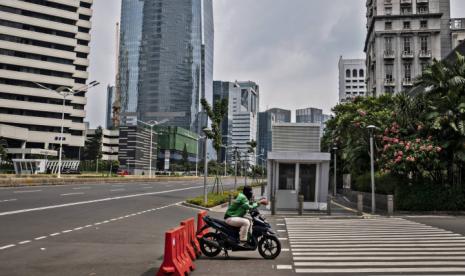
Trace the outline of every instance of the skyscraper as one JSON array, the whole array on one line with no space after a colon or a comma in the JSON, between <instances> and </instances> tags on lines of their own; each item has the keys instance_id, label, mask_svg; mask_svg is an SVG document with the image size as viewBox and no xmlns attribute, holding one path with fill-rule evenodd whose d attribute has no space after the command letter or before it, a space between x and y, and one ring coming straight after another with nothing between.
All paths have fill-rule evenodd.
<instances>
[{"instance_id":1,"label":"skyscraper","mask_svg":"<svg viewBox=\"0 0 465 276\"><path fill-rule=\"evenodd\" d=\"M63 143L63 153L66 158L79 158L79 148L84 146L85 136L85 123L84 125L86 99L85 92L80 92L66 98L65 106L63 108L63 97L57 93L39 87L36 83L53 90L63 86L77 90L85 86L88 78L88 73L90 46L89 48L92 11L92 0L68 1L2 1L0 5L0 136L6 140L8 152L16 157L26 158L39 155L58 155L57 150L62 139ZM61 138L61 127L63 123L65 134ZM64 122L61 118L64 109Z\"/></svg>"},{"instance_id":2,"label":"skyscraper","mask_svg":"<svg viewBox=\"0 0 465 276\"><path fill-rule=\"evenodd\" d=\"M304 109L297 109L296 112L296 122L299 123L314 123L321 124L323 120L323 112L321 109L313 108L306 108Z\"/></svg>"},{"instance_id":3,"label":"skyscraper","mask_svg":"<svg viewBox=\"0 0 465 276\"><path fill-rule=\"evenodd\" d=\"M114 127L113 122L113 108L115 101L115 86L107 86L107 96L106 115L106 126L104 126L108 129L110 129Z\"/></svg>"},{"instance_id":4,"label":"skyscraper","mask_svg":"<svg viewBox=\"0 0 465 276\"><path fill-rule=\"evenodd\" d=\"M291 121L291 110L282 109L278 108L273 108L265 111L274 115L274 118L277 123L290 123Z\"/></svg>"},{"instance_id":5,"label":"skyscraper","mask_svg":"<svg viewBox=\"0 0 465 276\"><path fill-rule=\"evenodd\" d=\"M182 127L195 132L200 133L202 127L206 125L206 116L200 116L201 108L200 101L202 97L212 103L213 91L213 49L214 33L212 0L123 0L120 31L119 60L119 79L118 83L121 96L121 123L128 125L133 124L138 120L147 121L169 119L169 125Z\"/></svg>"}]
</instances>

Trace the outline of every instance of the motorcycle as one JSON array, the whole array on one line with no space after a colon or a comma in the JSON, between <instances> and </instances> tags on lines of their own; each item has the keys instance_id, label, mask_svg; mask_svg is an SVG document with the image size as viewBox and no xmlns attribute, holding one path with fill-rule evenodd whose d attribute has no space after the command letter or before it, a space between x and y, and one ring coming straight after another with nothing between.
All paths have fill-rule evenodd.
<instances>
[{"instance_id":1,"label":"motorcycle","mask_svg":"<svg viewBox=\"0 0 465 276\"><path fill-rule=\"evenodd\" d=\"M211 258L216 256L224 250L224 253L227 258L228 254L228 251L254 251L258 249L260 255L265 259L274 259L278 257L281 251L281 244L276 233L272 230L271 226L261 214L257 208L252 208L249 213L252 219L252 233L248 235L248 239L247 246L241 246L239 238L239 227L235 227L228 225L225 221L206 216L203 219L206 225L197 232L200 233L207 229L212 228L215 232L208 232L199 239L200 249L204 255Z\"/></svg>"}]
</instances>

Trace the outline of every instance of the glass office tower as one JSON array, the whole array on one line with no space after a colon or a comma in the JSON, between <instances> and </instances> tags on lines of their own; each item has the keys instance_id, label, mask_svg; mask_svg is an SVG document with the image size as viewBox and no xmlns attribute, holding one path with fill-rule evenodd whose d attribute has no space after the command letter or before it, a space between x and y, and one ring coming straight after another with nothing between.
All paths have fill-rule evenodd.
<instances>
[{"instance_id":1,"label":"glass office tower","mask_svg":"<svg viewBox=\"0 0 465 276\"><path fill-rule=\"evenodd\" d=\"M119 62L120 77L119 83L121 94L121 124L126 125L133 125L137 120L148 121L169 119L169 125L182 127L198 133L206 123L205 116L200 116L201 108L200 99L205 98L212 103L213 63L213 49L214 33L212 0L123 0L122 5Z\"/></svg>"}]
</instances>

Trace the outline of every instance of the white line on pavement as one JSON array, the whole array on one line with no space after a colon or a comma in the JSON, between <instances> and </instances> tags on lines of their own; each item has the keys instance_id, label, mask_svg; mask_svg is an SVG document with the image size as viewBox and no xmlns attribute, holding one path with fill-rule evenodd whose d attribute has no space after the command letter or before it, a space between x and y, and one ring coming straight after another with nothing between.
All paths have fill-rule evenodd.
<instances>
[{"instance_id":1,"label":"white line on pavement","mask_svg":"<svg viewBox=\"0 0 465 276\"><path fill-rule=\"evenodd\" d=\"M17 199L7 199L5 200L0 200L0 203L4 202L8 202L17 201Z\"/></svg>"},{"instance_id":2,"label":"white line on pavement","mask_svg":"<svg viewBox=\"0 0 465 276\"><path fill-rule=\"evenodd\" d=\"M79 187L75 188L71 188L74 190L84 190L91 189L91 187Z\"/></svg>"},{"instance_id":3,"label":"white line on pavement","mask_svg":"<svg viewBox=\"0 0 465 276\"><path fill-rule=\"evenodd\" d=\"M82 227L77 227L72 230L76 231L81 230L84 228Z\"/></svg>"},{"instance_id":4,"label":"white line on pavement","mask_svg":"<svg viewBox=\"0 0 465 276\"><path fill-rule=\"evenodd\" d=\"M109 191L111 192L123 191L127 190L122 188L120 189L113 189Z\"/></svg>"},{"instance_id":5,"label":"white line on pavement","mask_svg":"<svg viewBox=\"0 0 465 276\"><path fill-rule=\"evenodd\" d=\"M40 192L43 190L27 190L23 191L15 191L12 193L29 193Z\"/></svg>"},{"instance_id":6,"label":"white line on pavement","mask_svg":"<svg viewBox=\"0 0 465 276\"><path fill-rule=\"evenodd\" d=\"M366 261L368 262L352 261L347 262L294 262L294 266L317 267L339 267L362 266L368 266L372 267L379 266L393 266L397 265L404 266L429 266L427 265L436 266L463 266L463 261L388 261L374 262ZM465 267L461 268L465 270Z\"/></svg>"},{"instance_id":7,"label":"white line on pavement","mask_svg":"<svg viewBox=\"0 0 465 276\"><path fill-rule=\"evenodd\" d=\"M175 192L189 190L198 189L203 188L203 184L202 186L197 186L170 190L154 192L145 193L141 193L123 196L103 198L102 199L83 201L78 202L47 206L35 208L11 211L0 213L0 216L10 215L28 212L39 211L58 208L73 206L88 204L93 203L109 201L123 199L138 197L150 195L155 195Z\"/></svg>"},{"instance_id":8,"label":"white line on pavement","mask_svg":"<svg viewBox=\"0 0 465 276\"><path fill-rule=\"evenodd\" d=\"M33 239L35 240L41 240L46 238L46 236L43 236L39 237Z\"/></svg>"},{"instance_id":9,"label":"white line on pavement","mask_svg":"<svg viewBox=\"0 0 465 276\"><path fill-rule=\"evenodd\" d=\"M66 230L62 231L62 233L68 233L74 231L72 230Z\"/></svg>"},{"instance_id":10,"label":"white line on pavement","mask_svg":"<svg viewBox=\"0 0 465 276\"><path fill-rule=\"evenodd\" d=\"M465 256L427 256L429 257L421 256L366 256L362 257L356 256L357 261L396 261L419 260L424 260L426 259L435 261L436 260L465 260ZM336 261L353 261L355 257L336 257L332 256L328 257L314 257L300 256L292 258L296 261L329 261L327 262Z\"/></svg>"},{"instance_id":11,"label":"white line on pavement","mask_svg":"<svg viewBox=\"0 0 465 276\"><path fill-rule=\"evenodd\" d=\"M60 235L60 233L59 232L55 232L57 233L53 233L49 235L53 237L54 236Z\"/></svg>"},{"instance_id":12,"label":"white line on pavement","mask_svg":"<svg viewBox=\"0 0 465 276\"><path fill-rule=\"evenodd\" d=\"M32 240L24 240L26 241L22 241L17 244L22 245L32 242L30 241Z\"/></svg>"},{"instance_id":13,"label":"white line on pavement","mask_svg":"<svg viewBox=\"0 0 465 276\"><path fill-rule=\"evenodd\" d=\"M281 270L290 270L292 269L292 265L278 265L277 264L276 269Z\"/></svg>"},{"instance_id":14,"label":"white line on pavement","mask_svg":"<svg viewBox=\"0 0 465 276\"><path fill-rule=\"evenodd\" d=\"M2 250L16 246L15 244L11 244L4 246L0 247L0 250Z\"/></svg>"},{"instance_id":15,"label":"white line on pavement","mask_svg":"<svg viewBox=\"0 0 465 276\"><path fill-rule=\"evenodd\" d=\"M340 269L335 268L321 269L296 269L295 272L298 273L303 273L320 275L325 273L329 274L342 273L349 273L353 274L358 275L362 273L420 273L429 273L448 272L452 273L457 272L465 273L465 267L457 267L404 267L398 267L390 268L392 267L380 268L358 268L350 269L346 268Z\"/></svg>"},{"instance_id":16,"label":"white line on pavement","mask_svg":"<svg viewBox=\"0 0 465 276\"><path fill-rule=\"evenodd\" d=\"M61 196L67 196L78 195L82 195L85 193L81 192L76 192L74 193L69 193L61 194Z\"/></svg>"}]
</instances>

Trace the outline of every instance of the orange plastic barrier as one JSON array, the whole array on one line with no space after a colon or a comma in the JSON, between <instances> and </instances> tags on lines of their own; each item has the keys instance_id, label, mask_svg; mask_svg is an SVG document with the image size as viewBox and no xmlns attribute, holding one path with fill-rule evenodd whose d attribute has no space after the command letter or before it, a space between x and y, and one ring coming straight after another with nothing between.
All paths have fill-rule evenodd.
<instances>
[{"instance_id":1,"label":"orange plastic barrier","mask_svg":"<svg viewBox=\"0 0 465 276\"><path fill-rule=\"evenodd\" d=\"M203 230L201 233L198 233L203 227L204 225L205 227L205 222L203 220L203 216L204 218L207 214L207 211L202 211L198 213L197 219L197 238L199 239L203 237L203 235L204 235L209 232L208 229Z\"/></svg>"},{"instance_id":2,"label":"orange plastic barrier","mask_svg":"<svg viewBox=\"0 0 465 276\"><path fill-rule=\"evenodd\" d=\"M193 261L194 260L196 259L201 255L200 246L196 237L195 226L195 218L191 218L181 222L181 225L186 227L187 235L187 245L189 254Z\"/></svg>"},{"instance_id":3,"label":"orange plastic barrier","mask_svg":"<svg viewBox=\"0 0 465 276\"><path fill-rule=\"evenodd\" d=\"M180 226L165 232L165 244L164 257L163 262L156 276L172 275L183 276L196 268L188 253L187 238L188 235L186 226Z\"/></svg>"}]
</instances>

